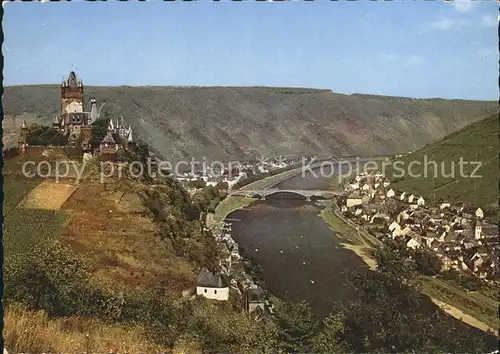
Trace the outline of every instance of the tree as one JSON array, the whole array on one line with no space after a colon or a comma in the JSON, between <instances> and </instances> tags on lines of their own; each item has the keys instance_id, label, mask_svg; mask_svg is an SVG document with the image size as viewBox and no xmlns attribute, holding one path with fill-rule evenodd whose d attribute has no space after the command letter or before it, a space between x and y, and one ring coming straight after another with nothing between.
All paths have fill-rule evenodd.
<instances>
[{"instance_id":1,"label":"tree","mask_svg":"<svg viewBox=\"0 0 500 354\"><path fill-rule=\"evenodd\" d=\"M51 127L44 126L33 124L27 128L26 142L30 145L39 145L48 146L46 145L62 146L66 145L67 139L64 135L57 130Z\"/></svg>"},{"instance_id":2,"label":"tree","mask_svg":"<svg viewBox=\"0 0 500 354\"><path fill-rule=\"evenodd\" d=\"M394 240L389 239L384 245L376 248L372 251L372 255L377 264L377 268L379 272L392 279L403 284L408 284L409 286L418 287L418 283L415 279L415 262L410 258L411 252L402 241L398 239Z\"/></svg>"},{"instance_id":3,"label":"tree","mask_svg":"<svg viewBox=\"0 0 500 354\"><path fill-rule=\"evenodd\" d=\"M92 125L92 134L91 138L89 142L92 148L98 148L101 142L107 134L108 130L109 120L109 118L103 118L101 119L97 119Z\"/></svg>"},{"instance_id":4,"label":"tree","mask_svg":"<svg viewBox=\"0 0 500 354\"><path fill-rule=\"evenodd\" d=\"M338 312L327 317L323 322L323 329L312 338L312 352L317 353L347 353L352 352L347 343L343 339L345 318L342 312Z\"/></svg>"},{"instance_id":5,"label":"tree","mask_svg":"<svg viewBox=\"0 0 500 354\"><path fill-rule=\"evenodd\" d=\"M428 251L419 249L415 249L412 256L415 261L416 270L421 273L428 276L432 276L437 275L441 271L442 265L440 259L434 254Z\"/></svg>"},{"instance_id":6,"label":"tree","mask_svg":"<svg viewBox=\"0 0 500 354\"><path fill-rule=\"evenodd\" d=\"M275 300L276 308L276 318L279 328L279 338L285 350L295 352L311 352L312 343L312 339L318 328L318 320L307 302L303 301L299 302L293 302L285 300L277 299Z\"/></svg>"}]
</instances>

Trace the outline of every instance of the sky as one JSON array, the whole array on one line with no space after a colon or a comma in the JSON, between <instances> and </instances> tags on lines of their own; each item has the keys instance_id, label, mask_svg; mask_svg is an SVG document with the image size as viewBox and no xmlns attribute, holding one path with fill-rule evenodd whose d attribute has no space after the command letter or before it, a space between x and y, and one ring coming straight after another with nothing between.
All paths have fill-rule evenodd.
<instances>
[{"instance_id":1,"label":"sky","mask_svg":"<svg viewBox=\"0 0 500 354\"><path fill-rule=\"evenodd\" d=\"M486 100L498 100L498 13L498 3L486 0L469 2L419 1L370 2L361 0L354 2L300 1L278 2L178 2L86 2L34 3L16 2L6 3L3 24L5 39L2 49L5 58L4 85L60 83L74 69L86 85L107 86L125 85L252 86L308 87L331 89L335 92L348 94L359 93L425 98L433 97Z\"/></svg>"}]
</instances>

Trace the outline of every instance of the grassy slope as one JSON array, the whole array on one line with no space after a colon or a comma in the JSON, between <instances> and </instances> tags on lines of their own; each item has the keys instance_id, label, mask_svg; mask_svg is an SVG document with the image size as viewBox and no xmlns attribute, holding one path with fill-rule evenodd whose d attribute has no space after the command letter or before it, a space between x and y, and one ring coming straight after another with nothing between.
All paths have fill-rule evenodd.
<instances>
[{"instance_id":1,"label":"grassy slope","mask_svg":"<svg viewBox=\"0 0 500 354\"><path fill-rule=\"evenodd\" d=\"M89 275L93 281L105 287L109 286L116 290L138 287L160 282L168 289L175 292L185 289L186 284L192 285L195 276L189 264L177 258L155 235L150 221L134 212L120 210L114 199L116 190L107 191L104 186L86 181L81 184L79 190L57 211L19 208L18 204L38 184L40 180L4 176L4 211L5 219L3 239L5 254L5 276L18 267L19 262L28 262L34 247L57 239L70 246L90 267ZM118 347L132 351L160 349L145 339L142 328L136 326L108 325L97 320L84 318L48 319L43 312L37 313L10 305L6 309L4 334L8 350L31 351L59 351L72 352L90 350L102 352Z\"/></svg>"},{"instance_id":2,"label":"grassy slope","mask_svg":"<svg viewBox=\"0 0 500 354\"><path fill-rule=\"evenodd\" d=\"M419 147L428 142L435 141L456 130L495 111L497 107L495 102L430 99L419 99L366 95L343 95L324 90L247 87L125 87L86 87L86 98L93 96L100 102L106 102L103 111L115 116L123 114L125 119L131 123L135 132L166 158L190 156L205 156L209 159L243 159L247 157L264 155L309 154L333 153L339 155L392 153ZM20 117L13 119L13 115L21 115L50 122L59 107L60 85L9 86L5 89L4 106L8 123L5 135L10 144L16 141L9 132L19 125Z\"/></svg>"},{"instance_id":3,"label":"grassy slope","mask_svg":"<svg viewBox=\"0 0 500 354\"><path fill-rule=\"evenodd\" d=\"M431 178L434 174L434 167L429 164L428 173L429 178L425 178L424 169L416 166L412 168L412 173L424 176L416 178L410 177L399 180L392 177L395 182L391 187L402 190L414 192L425 197L432 201L434 191L437 202L441 198L453 202L459 201L485 207L497 205L498 199L497 187L499 175L498 165L499 133L498 117L496 115L470 125L465 128L450 135L436 143L428 145L421 149L400 159L406 167L412 161L420 161L424 164L424 155L428 161L436 161L438 165L438 178ZM482 178L464 178L460 176L458 163L461 156L464 161L480 161L482 165L476 174L482 175ZM452 161L455 162L455 177L444 177L441 171L440 163L444 162L446 176L452 171ZM390 178L396 173L400 173L392 168L387 168L387 174ZM464 166L465 174L470 175L474 166Z\"/></svg>"}]
</instances>

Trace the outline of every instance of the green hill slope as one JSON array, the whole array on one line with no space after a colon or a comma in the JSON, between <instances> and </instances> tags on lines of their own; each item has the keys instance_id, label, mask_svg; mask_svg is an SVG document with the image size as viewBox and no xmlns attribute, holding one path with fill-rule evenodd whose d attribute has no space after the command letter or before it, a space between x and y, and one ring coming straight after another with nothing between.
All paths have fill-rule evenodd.
<instances>
[{"instance_id":1,"label":"green hill slope","mask_svg":"<svg viewBox=\"0 0 500 354\"><path fill-rule=\"evenodd\" d=\"M430 201L443 199L452 202L463 202L484 207L492 212L497 209L499 172L498 162L499 144L499 123L497 115L493 115L488 118L474 123L448 136L436 143L430 144L415 152L396 159L386 171L387 176L394 182L392 188L415 193L426 197ZM407 174L400 178L401 172L397 167L404 167L405 172L410 171L409 167L412 162L411 170L412 176ZM462 167L462 174L459 162L462 157L463 162Z\"/></svg>"}]
</instances>

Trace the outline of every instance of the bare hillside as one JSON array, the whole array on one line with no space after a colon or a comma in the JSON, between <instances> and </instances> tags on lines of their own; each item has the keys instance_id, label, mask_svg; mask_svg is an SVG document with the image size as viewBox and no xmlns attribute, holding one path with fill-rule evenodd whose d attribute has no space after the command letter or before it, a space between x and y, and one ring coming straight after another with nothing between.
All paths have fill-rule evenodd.
<instances>
[{"instance_id":1,"label":"bare hillside","mask_svg":"<svg viewBox=\"0 0 500 354\"><path fill-rule=\"evenodd\" d=\"M123 114L124 118L133 126L138 137L147 142L165 158L193 156L200 158L205 155L207 159L242 159L258 155L319 154L352 154L371 155L399 152L421 147L486 116L496 111L498 106L495 102L433 99L417 99L356 94L352 95L337 94L327 90L288 88L247 87L86 87L85 98L95 97L101 102L106 102L103 111L113 116ZM44 123L49 122L59 108L59 85L35 85L9 87L5 88L4 105L6 120L4 141L8 146L16 141L9 127L15 127L23 116L35 117Z\"/></svg>"}]
</instances>

